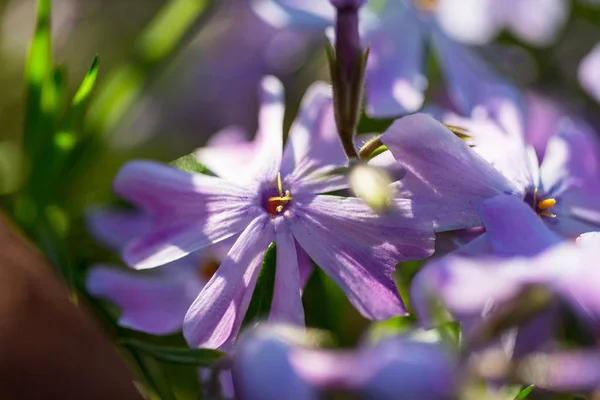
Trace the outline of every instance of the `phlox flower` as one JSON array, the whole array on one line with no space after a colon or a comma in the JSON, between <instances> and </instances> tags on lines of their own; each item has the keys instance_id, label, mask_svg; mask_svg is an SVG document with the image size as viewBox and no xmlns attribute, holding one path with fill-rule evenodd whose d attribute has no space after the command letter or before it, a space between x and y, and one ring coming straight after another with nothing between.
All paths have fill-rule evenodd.
<instances>
[{"instance_id":1,"label":"phlox flower","mask_svg":"<svg viewBox=\"0 0 600 400\"><path fill-rule=\"evenodd\" d=\"M152 230L129 244L123 254L125 261L136 269L152 268L181 258L195 251L239 235L219 268L202 290L188 311L183 326L184 335L191 346L216 348L228 343L237 334L250 301L265 252L270 243L276 242L276 272L273 298L269 319L295 324L305 323L300 291L311 270L311 259L338 283L357 310L370 319L384 319L406 312L391 275L397 262L426 257L432 253L433 237L430 221L414 218L411 200L401 199L395 201L395 212L381 218L359 199L323 194L347 187L345 176L331 175L333 170L347 163L336 133L329 88L319 83L309 89L283 150L282 123L283 119L282 86L275 78L269 77L262 82L262 100L254 158L245 168L235 171L221 171L220 176L194 174L151 161L133 161L124 166L114 181L114 190L152 216L154 223Z\"/></svg>"},{"instance_id":2,"label":"phlox flower","mask_svg":"<svg viewBox=\"0 0 600 400\"><path fill-rule=\"evenodd\" d=\"M454 394L457 362L453 355L439 343L423 342L404 336L386 338L373 345L366 345L350 350L328 350L312 348L303 343L302 334L294 331L289 327L277 325L260 325L242 336L238 344L234 359L233 373L236 392L241 399L249 400L256 399L266 400L275 399L309 400L321 398L324 393L350 393L365 399L430 399L435 400L452 399Z\"/></svg>"},{"instance_id":3,"label":"phlox flower","mask_svg":"<svg viewBox=\"0 0 600 400\"><path fill-rule=\"evenodd\" d=\"M428 85L425 69L428 47L432 47L439 61L453 103L460 112L468 116L477 105L492 103L504 98L515 96L515 88L502 79L467 47L451 39L441 28L436 19L437 2L428 0L387 0L383 7L376 1L367 2L359 14L361 37L364 46L370 49L366 72L366 113L373 118L386 118L417 111L423 104L425 91ZM319 0L254 0L254 8L258 15L278 27L308 29L322 32L333 24L336 9L327 1Z\"/></svg>"},{"instance_id":4,"label":"phlox flower","mask_svg":"<svg viewBox=\"0 0 600 400\"><path fill-rule=\"evenodd\" d=\"M597 71L600 69L600 44L597 44L582 60L579 65L578 72L578 78L581 86L592 98L598 102L600 102L600 78Z\"/></svg>"},{"instance_id":5,"label":"phlox flower","mask_svg":"<svg viewBox=\"0 0 600 400\"><path fill-rule=\"evenodd\" d=\"M431 323L431 299L439 299L447 310L457 319L463 323L463 333L468 336L473 334L480 321L494 315L494 311L514 299L527 288L537 286L544 288L560 303L566 304L590 327L597 329L600 316L600 300L597 289L600 279L600 270L597 266L600 254L600 236L596 233L588 233L581 236L577 243L566 241L553 232L545 225L531 208L513 196L504 195L482 202L481 213L486 230L483 236L489 248L487 252L475 256L471 253L465 256L463 249L434 261L425 266L414 278L411 289L411 297L416 313L426 325ZM515 350L521 355L547 343L553 334L560 308L551 307L533 323L523 326L516 337Z\"/></svg>"}]
</instances>

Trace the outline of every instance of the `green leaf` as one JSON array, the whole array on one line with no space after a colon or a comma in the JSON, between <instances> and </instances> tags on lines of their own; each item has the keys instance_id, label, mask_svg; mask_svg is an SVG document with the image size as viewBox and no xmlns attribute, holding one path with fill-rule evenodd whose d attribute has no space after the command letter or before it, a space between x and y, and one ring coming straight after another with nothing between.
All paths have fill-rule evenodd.
<instances>
[{"instance_id":1,"label":"green leaf","mask_svg":"<svg viewBox=\"0 0 600 400\"><path fill-rule=\"evenodd\" d=\"M533 390L534 389L534 385L531 385L527 387L519 392L519 393L515 398L515 400L519 400L526 399Z\"/></svg>"},{"instance_id":2,"label":"green leaf","mask_svg":"<svg viewBox=\"0 0 600 400\"><path fill-rule=\"evenodd\" d=\"M150 356L159 361L177 364L188 364L203 367L213 367L215 363L227 355L222 351L210 349L198 349L171 347L157 345L133 339L122 339L120 343L125 347Z\"/></svg>"},{"instance_id":3,"label":"green leaf","mask_svg":"<svg viewBox=\"0 0 600 400\"><path fill-rule=\"evenodd\" d=\"M30 46L25 72L26 95L27 97L24 130L24 143L28 154L33 154L35 143L39 136L46 132L48 128L42 105L42 95L44 87L51 78L53 71L53 64L51 50L51 39L50 22L51 0L39 0L38 4L37 21L34 36Z\"/></svg>"},{"instance_id":4,"label":"green leaf","mask_svg":"<svg viewBox=\"0 0 600 400\"><path fill-rule=\"evenodd\" d=\"M268 317L271 307L274 290L276 267L276 243L272 242L267 248L259 274L254 292L249 306L241 326L242 329L252 322L262 318Z\"/></svg>"},{"instance_id":5,"label":"green leaf","mask_svg":"<svg viewBox=\"0 0 600 400\"><path fill-rule=\"evenodd\" d=\"M209 169L198 161L194 154L188 154L177 159L169 163L172 166L179 169L190 172L203 174L214 175Z\"/></svg>"},{"instance_id":6,"label":"green leaf","mask_svg":"<svg viewBox=\"0 0 600 400\"><path fill-rule=\"evenodd\" d=\"M76 107L88 99L94 87L97 78L99 67L99 57L96 55L88 72L84 78L77 91L75 95L72 103L72 107Z\"/></svg>"}]
</instances>

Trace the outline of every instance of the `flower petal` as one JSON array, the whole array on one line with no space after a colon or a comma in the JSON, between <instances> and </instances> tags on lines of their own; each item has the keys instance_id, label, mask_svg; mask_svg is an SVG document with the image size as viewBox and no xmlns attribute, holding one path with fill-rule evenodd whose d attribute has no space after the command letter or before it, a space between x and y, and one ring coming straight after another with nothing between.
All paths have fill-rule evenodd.
<instances>
[{"instance_id":1,"label":"flower petal","mask_svg":"<svg viewBox=\"0 0 600 400\"><path fill-rule=\"evenodd\" d=\"M519 93L515 87L502 79L467 47L454 41L444 34L439 27L433 25L432 30L433 44L438 55L453 103L460 113L468 116L479 106L493 107L497 104L504 102L520 104L521 100Z\"/></svg>"},{"instance_id":2,"label":"flower petal","mask_svg":"<svg viewBox=\"0 0 600 400\"><path fill-rule=\"evenodd\" d=\"M600 44L597 44L591 51L580 63L578 71L578 78L581 86L588 94L598 102L600 102L600 78L597 73L600 68Z\"/></svg>"},{"instance_id":3,"label":"flower petal","mask_svg":"<svg viewBox=\"0 0 600 400\"><path fill-rule=\"evenodd\" d=\"M279 80L273 76L266 76L261 83L261 106L259 114L259 130L254 141L255 149L255 156L250 170L256 181L270 181L275 180L280 170L282 157L283 143L284 93L283 86Z\"/></svg>"},{"instance_id":4,"label":"flower petal","mask_svg":"<svg viewBox=\"0 0 600 400\"><path fill-rule=\"evenodd\" d=\"M470 44L479 45L490 42L502 28L503 20L502 16L498 13L497 7L502 7L505 5L492 0L440 0L438 6L436 16L439 23L446 33L458 41Z\"/></svg>"},{"instance_id":5,"label":"flower petal","mask_svg":"<svg viewBox=\"0 0 600 400\"><path fill-rule=\"evenodd\" d=\"M192 301L185 289L185 281L164 273L151 275L143 274L107 266L99 265L91 268L87 275L86 286L88 290L92 295L109 300L118 305L121 311L118 325L152 334L160 335L174 333L181 329L186 312Z\"/></svg>"},{"instance_id":6,"label":"flower petal","mask_svg":"<svg viewBox=\"0 0 600 400\"><path fill-rule=\"evenodd\" d=\"M562 27L568 19L570 2L563 0L520 0L509 3L513 6L507 10L507 15L506 22L510 29L525 40L535 45L549 45L556 37Z\"/></svg>"},{"instance_id":7,"label":"flower petal","mask_svg":"<svg viewBox=\"0 0 600 400\"><path fill-rule=\"evenodd\" d=\"M218 176L227 180L240 181L240 176L246 177L244 173L248 164L253 160L255 144L247 139L246 135L240 127L228 127L214 134L206 146L198 149L193 153L198 161Z\"/></svg>"},{"instance_id":8,"label":"flower petal","mask_svg":"<svg viewBox=\"0 0 600 400\"><path fill-rule=\"evenodd\" d=\"M135 202L151 212L156 222L154 229L127 246L123 257L128 264L138 269L151 268L178 259L194 251L227 238L243 230L250 221L260 213L259 207L254 204L253 194L249 191L219 178L198 174L192 174L157 163L145 161L130 162L122 168L114 183L115 191L124 197Z\"/></svg>"},{"instance_id":9,"label":"flower petal","mask_svg":"<svg viewBox=\"0 0 600 400\"><path fill-rule=\"evenodd\" d=\"M575 236L587 231L600 230L600 202L596 200L600 195L600 145L593 131L582 121L565 120L558 126L558 131L549 141L543 163L540 170L543 190L547 197L556 199L557 203L551 210L557 217L549 222L554 230L568 237Z\"/></svg>"},{"instance_id":10,"label":"flower petal","mask_svg":"<svg viewBox=\"0 0 600 400\"><path fill-rule=\"evenodd\" d=\"M388 118L416 111L422 106L428 82L424 74L425 48L425 32L414 9L400 2L388 2L380 24L375 28L365 32L365 43L370 49L366 72L366 113L373 118Z\"/></svg>"},{"instance_id":11,"label":"flower petal","mask_svg":"<svg viewBox=\"0 0 600 400\"><path fill-rule=\"evenodd\" d=\"M481 225L478 207L481 201L501 194L517 192L516 188L506 178L479 156L466 144L445 127L425 114L415 114L395 121L381 137L382 142L387 146L396 159L408 172L398 186L402 197L408 197L414 200L414 211L416 216L433 220L437 231L467 228Z\"/></svg>"},{"instance_id":12,"label":"flower petal","mask_svg":"<svg viewBox=\"0 0 600 400\"><path fill-rule=\"evenodd\" d=\"M267 22L277 28L301 28L319 30L323 31L327 26L333 23L335 16L335 9L329 1L284 0L252 0L252 7L256 13Z\"/></svg>"},{"instance_id":13,"label":"flower petal","mask_svg":"<svg viewBox=\"0 0 600 400\"><path fill-rule=\"evenodd\" d=\"M305 286L313 272L314 268L311 260L309 256L299 244L296 240L295 242L296 252L298 257L299 279L301 289L304 289Z\"/></svg>"},{"instance_id":14,"label":"flower petal","mask_svg":"<svg viewBox=\"0 0 600 400\"><path fill-rule=\"evenodd\" d=\"M298 199L295 206L297 210L290 221L292 231L297 241L314 261L337 282L357 309L365 316L372 319L385 319L395 315L405 314L405 310L391 275L397 263L404 260L412 260L426 257L432 252L433 240L430 224L412 218L409 201L398 202L396 212L381 218L357 198L342 198L334 196L318 196L311 199Z\"/></svg>"},{"instance_id":15,"label":"flower petal","mask_svg":"<svg viewBox=\"0 0 600 400\"><path fill-rule=\"evenodd\" d=\"M518 197L506 195L502 195L483 201L480 210L482 220L486 230L485 234L493 248L495 255L506 256L531 256L539 253L561 242L560 238L549 229L531 207Z\"/></svg>"},{"instance_id":16,"label":"flower petal","mask_svg":"<svg viewBox=\"0 0 600 400\"><path fill-rule=\"evenodd\" d=\"M339 139L333 110L332 91L331 86L323 82L316 82L309 87L302 101L299 113L291 128L285 147L281 169L282 177L290 174L294 177L300 177L308 172L324 166L334 166L346 165L347 159Z\"/></svg>"},{"instance_id":17,"label":"flower petal","mask_svg":"<svg viewBox=\"0 0 600 400\"><path fill-rule=\"evenodd\" d=\"M282 218L279 218L275 228L276 254L276 273L273 297L269 319L271 321L299 325L304 326L304 311L301 299L301 292L298 257L294 238L288 226Z\"/></svg>"},{"instance_id":18,"label":"flower petal","mask_svg":"<svg viewBox=\"0 0 600 400\"><path fill-rule=\"evenodd\" d=\"M273 241L274 236L267 216L262 216L253 220L242 233L231 249L226 258L191 306L185 317L183 332L188 344L192 347L198 347L217 348L233 338L237 333L248 308L267 246Z\"/></svg>"},{"instance_id":19,"label":"flower petal","mask_svg":"<svg viewBox=\"0 0 600 400\"><path fill-rule=\"evenodd\" d=\"M560 109L558 105L552 101L548 99L535 94L529 94L527 97L527 115L526 142L533 146L541 163L545 154L547 144L550 138L555 132L560 123L561 118L564 118L564 111Z\"/></svg>"},{"instance_id":20,"label":"flower petal","mask_svg":"<svg viewBox=\"0 0 600 400\"><path fill-rule=\"evenodd\" d=\"M139 211L123 210L113 209L106 207L97 207L86 214L86 221L88 229L96 239L112 249L119 251L130 241L148 232L152 229L153 223L149 216Z\"/></svg>"}]
</instances>

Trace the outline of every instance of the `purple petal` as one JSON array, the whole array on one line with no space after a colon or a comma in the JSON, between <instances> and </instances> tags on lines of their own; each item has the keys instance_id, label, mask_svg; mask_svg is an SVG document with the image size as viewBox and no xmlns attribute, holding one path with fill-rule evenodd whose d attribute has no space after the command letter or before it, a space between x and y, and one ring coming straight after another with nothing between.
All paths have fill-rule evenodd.
<instances>
[{"instance_id":1,"label":"purple petal","mask_svg":"<svg viewBox=\"0 0 600 400\"><path fill-rule=\"evenodd\" d=\"M422 106L428 82L423 72L425 59L425 37L426 33L412 7L407 7L399 2L389 2L381 23L376 29L366 32L364 41L369 46L370 50L366 73L366 113L373 118L387 118L416 111Z\"/></svg>"},{"instance_id":2,"label":"purple petal","mask_svg":"<svg viewBox=\"0 0 600 400\"><path fill-rule=\"evenodd\" d=\"M250 170L255 179L261 181L268 181L276 179L277 175L280 171L283 147L284 90L281 82L276 78L272 76L266 76L261 83L261 106L259 114L259 130L254 141L255 145L255 157Z\"/></svg>"},{"instance_id":3,"label":"purple petal","mask_svg":"<svg viewBox=\"0 0 600 400\"><path fill-rule=\"evenodd\" d=\"M550 139L540 171L543 190L549 198L554 198L558 202L551 210L557 217L549 222L554 230L568 237L575 236L584 232L600 229L600 203L597 199L600 195L600 145L594 133L587 125L580 121L563 120L557 133Z\"/></svg>"},{"instance_id":4,"label":"purple petal","mask_svg":"<svg viewBox=\"0 0 600 400\"><path fill-rule=\"evenodd\" d=\"M428 223L412 218L409 202L399 202L396 212L384 217L379 217L361 201L355 198L343 198L332 196L318 196L304 203L299 198L296 205L298 210L291 221L291 229L297 241L314 261L337 282L360 313L371 319L385 319L395 315L404 315L405 310L391 275L399 261L424 258L431 254L433 244L431 230Z\"/></svg>"},{"instance_id":5,"label":"purple petal","mask_svg":"<svg viewBox=\"0 0 600 400\"><path fill-rule=\"evenodd\" d=\"M186 283L176 276L170 276L166 274L148 275L106 266L94 266L88 272L86 284L88 290L92 295L109 300L119 306L121 313L118 323L122 326L152 334L162 335L176 332L181 329L186 312L193 299L186 290Z\"/></svg>"},{"instance_id":6,"label":"purple petal","mask_svg":"<svg viewBox=\"0 0 600 400\"><path fill-rule=\"evenodd\" d=\"M267 22L277 28L300 28L309 29L322 32L328 26L333 23L335 16L335 9L329 1L291 0L252 0L252 7L257 14Z\"/></svg>"},{"instance_id":7,"label":"purple petal","mask_svg":"<svg viewBox=\"0 0 600 400\"><path fill-rule=\"evenodd\" d=\"M436 15L438 22L445 32L458 41L470 44L480 45L490 42L501 29L504 21L502 11L497 8L504 8L506 4L512 4L509 2L498 3L493 0L440 0Z\"/></svg>"},{"instance_id":8,"label":"purple petal","mask_svg":"<svg viewBox=\"0 0 600 400\"><path fill-rule=\"evenodd\" d=\"M298 258L295 241L289 228L283 219L280 219L275 228L276 253L276 272L273 297L271 309L269 316L270 321L299 325L304 326L304 311L301 299L301 291Z\"/></svg>"},{"instance_id":9,"label":"purple petal","mask_svg":"<svg viewBox=\"0 0 600 400\"><path fill-rule=\"evenodd\" d=\"M254 143L247 140L246 136L240 128L235 127L231 127L215 133L206 147L199 148L194 152L194 156L211 171L218 176L228 180L241 181L240 176L246 177L244 173L248 164L252 162L254 155Z\"/></svg>"},{"instance_id":10,"label":"purple petal","mask_svg":"<svg viewBox=\"0 0 600 400\"><path fill-rule=\"evenodd\" d=\"M577 392L582 391L587 392L596 389L600 387L600 353L596 350L578 350L580 351L545 353L541 353L530 356L521 363L518 369L518 373L520 377L540 388L563 392Z\"/></svg>"},{"instance_id":11,"label":"purple petal","mask_svg":"<svg viewBox=\"0 0 600 400\"><path fill-rule=\"evenodd\" d=\"M568 18L569 12L569 2L564 0L519 0L508 3L512 5L507 12L506 22L509 28L519 36L531 43L537 45L548 45L553 41Z\"/></svg>"},{"instance_id":12,"label":"purple petal","mask_svg":"<svg viewBox=\"0 0 600 400\"><path fill-rule=\"evenodd\" d=\"M112 209L107 207L98 207L87 213L86 218L87 227L94 237L108 247L114 250L120 251L130 241L150 231L153 226L153 222L149 216L139 211L123 210Z\"/></svg>"},{"instance_id":13,"label":"purple petal","mask_svg":"<svg viewBox=\"0 0 600 400\"><path fill-rule=\"evenodd\" d=\"M600 102L600 77L598 74L598 70L600 70L600 44L597 44L588 55L584 57L579 66L578 73L578 78L581 86L589 95L597 101Z\"/></svg>"},{"instance_id":14,"label":"purple petal","mask_svg":"<svg viewBox=\"0 0 600 400\"><path fill-rule=\"evenodd\" d=\"M250 400L279 400L283 399L298 400L311 400L317 397L317 390L294 371L290 361L290 354L293 344L287 337L286 333L279 331L283 328L276 325L259 325L258 327L246 332L241 336L236 350L232 372L237 396L241 399Z\"/></svg>"},{"instance_id":15,"label":"purple petal","mask_svg":"<svg viewBox=\"0 0 600 400\"><path fill-rule=\"evenodd\" d=\"M250 223L240 236L217 271L198 296L186 314L183 329L184 336L191 347L198 347L217 348L232 339L236 334L242 322L250 302L260 267L267 247L275 238L267 216L261 216Z\"/></svg>"},{"instance_id":16,"label":"purple petal","mask_svg":"<svg viewBox=\"0 0 600 400\"><path fill-rule=\"evenodd\" d=\"M198 174L192 174L157 163L142 161L128 163L122 168L114 183L115 191L130 200L153 212L157 223L154 229L129 245L124 252L124 259L130 265L138 269L151 268L178 259L194 251L227 238L243 230L248 223L260 212L259 207L253 204L253 194L249 191L219 178Z\"/></svg>"},{"instance_id":17,"label":"purple petal","mask_svg":"<svg viewBox=\"0 0 600 400\"><path fill-rule=\"evenodd\" d=\"M486 230L485 234L493 248L494 254L502 256L531 256L539 253L559 243L561 239L550 230L527 203L515 196L503 195L483 201L480 210L482 220Z\"/></svg>"},{"instance_id":18,"label":"purple petal","mask_svg":"<svg viewBox=\"0 0 600 400\"><path fill-rule=\"evenodd\" d=\"M346 164L347 158L343 150L338 136L333 109L332 90L330 86L322 82L317 82L310 86L303 99L299 114L291 128L285 148L281 170L283 176L290 174L294 177L300 177L308 172L324 166L338 166Z\"/></svg>"},{"instance_id":19,"label":"purple petal","mask_svg":"<svg viewBox=\"0 0 600 400\"><path fill-rule=\"evenodd\" d=\"M550 138L555 132L561 118L564 118L564 111L560 109L558 105L546 98L532 94L527 95L527 114L528 118L526 132L526 142L533 146L536 151L539 161L543 160L547 144Z\"/></svg>"},{"instance_id":20,"label":"purple petal","mask_svg":"<svg viewBox=\"0 0 600 400\"><path fill-rule=\"evenodd\" d=\"M299 278L300 286L303 290L314 269L311 259L301 246L300 246L296 240L295 243L296 251L298 258Z\"/></svg>"},{"instance_id":21,"label":"purple petal","mask_svg":"<svg viewBox=\"0 0 600 400\"><path fill-rule=\"evenodd\" d=\"M502 79L467 47L452 40L435 25L432 29L433 44L438 55L452 100L456 108L464 115L470 115L479 106L493 107L504 102L508 102L520 104L520 96L516 88Z\"/></svg>"},{"instance_id":22,"label":"purple petal","mask_svg":"<svg viewBox=\"0 0 600 400\"><path fill-rule=\"evenodd\" d=\"M481 201L502 194L515 192L516 188L510 182L488 163L479 156L466 144L445 127L427 115L415 114L398 120L382 135L381 140L389 149L396 159L408 172L399 185L403 197L414 199L415 215L433 219L437 231L467 228L481 225L478 207Z\"/></svg>"}]
</instances>

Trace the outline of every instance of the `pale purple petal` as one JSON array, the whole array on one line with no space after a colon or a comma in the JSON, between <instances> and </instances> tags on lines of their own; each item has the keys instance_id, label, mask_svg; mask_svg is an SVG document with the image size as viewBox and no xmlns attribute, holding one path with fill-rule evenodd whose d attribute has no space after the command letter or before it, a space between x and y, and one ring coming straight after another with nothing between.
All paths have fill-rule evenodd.
<instances>
[{"instance_id":1,"label":"pale purple petal","mask_svg":"<svg viewBox=\"0 0 600 400\"><path fill-rule=\"evenodd\" d=\"M518 197L506 195L501 195L483 202L480 208L481 217L486 230L486 234L496 256L531 256L539 253L561 242L560 238L549 229L531 207Z\"/></svg>"},{"instance_id":2,"label":"pale purple petal","mask_svg":"<svg viewBox=\"0 0 600 400\"><path fill-rule=\"evenodd\" d=\"M600 145L594 132L583 122L564 119L558 128L558 132L550 139L540 172L543 190L547 197L556 199L557 203L550 211L557 216L549 222L554 230L568 237L576 236L586 231L600 230L600 201L596 200L600 197Z\"/></svg>"},{"instance_id":3,"label":"pale purple petal","mask_svg":"<svg viewBox=\"0 0 600 400\"><path fill-rule=\"evenodd\" d=\"M598 73L600 69L600 44L597 44L588 55L584 57L579 66L578 73L578 78L581 86L589 95L597 101L600 102L600 77Z\"/></svg>"},{"instance_id":4,"label":"pale purple petal","mask_svg":"<svg viewBox=\"0 0 600 400\"><path fill-rule=\"evenodd\" d=\"M252 162L254 155L255 142L250 142L240 128L236 127L228 127L214 134L206 146L198 149L194 153L194 157L202 164L218 176L228 180L241 181L240 176L244 176L246 171L247 165Z\"/></svg>"},{"instance_id":5,"label":"pale purple petal","mask_svg":"<svg viewBox=\"0 0 600 400\"><path fill-rule=\"evenodd\" d=\"M282 157L283 145L284 90L280 81L273 76L266 76L261 83L261 106L259 114L259 131L254 141L255 149L255 155L252 164L249 168L250 173L254 176L255 180L262 181L270 181L275 180L280 170Z\"/></svg>"},{"instance_id":6,"label":"pale purple petal","mask_svg":"<svg viewBox=\"0 0 600 400\"><path fill-rule=\"evenodd\" d=\"M274 239L273 230L266 215L253 220L242 233L215 274L200 293L186 314L183 329L184 335L190 347L198 347L217 348L235 337L249 305L266 249Z\"/></svg>"},{"instance_id":7,"label":"pale purple petal","mask_svg":"<svg viewBox=\"0 0 600 400\"><path fill-rule=\"evenodd\" d=\"M399 185L402 197L408 197L414 200L415 215L430 218L434 221L436 230L440 231L472 227L481 225L478 207L481 201L498 195L517 192L516 188L501 174L448 129L427 115L415 114L398 120L382 135L381 140L389 149L396 159L408 172Z\"/></svg>"},{"instance_id":8,"label":"pale purple petal","mask_svg":"<svg viewBox=\"0 0 600 400\"><path fill-rule=\"evenodd\" d=\"M129 210L122 210L105 207L100 207L90 210L86 215L86 221L88 229L95 238L108 247L119 252L130 241L148 232L152 229L153 225L152 219L147 215L139 211Z\"/></svg>"},{"instance_id":9,"label":"pale purple petal","mask_svg":"<svg viewBox=\"0 0 600 400\"><path fill-rule=\"evenodd\" d=\"M500 2L493 0L440 0L437 9L436 16L439 23L446 33L458 41L470 44L480 45L490 42L498 33L502 29L504 21L502 10L498 13L498 8L504 8L506 4L510 4L509 0Z\"/></svg>"},{"instance_id":10,"label":"pale purple petal","mask_svg":"<svg viewBox=\"0 0 600 400\"><path fill-rule=\"evenodd\" d=\"M254 193L222 179L205 175L189 173L157 163L145 161L129 162L122 168L114 183L115 191L124 197L152 212L156 223L155 229L128 245L124 253L124 259L130 265L138 269L151 268L178 259L196 250L225 239L243 230L248 223L260 213L259 206L255 205Z\"/></svg>"},{"instance_id":11,"label":"pale purple petal","mask_svg":"<svg viewBox=\"0 0 600 400\"><path fill-rule=\"evenodd\" d=\"M281 168L282 177L288 176L288 180L300 178L307 173L321 167L334 165L339 166L346 164L347 159L338 136L333 109L332 94L331 86L323 82L317 82L310 86L303 98L299 113L292 126L285 147Z\"/></svg>"},{"instance_id":12,"label":"pale purple petal","mask_svg":"<svg viewBox=\"0 0 600 400\"><path fill-rule=\"evenodd\" d=\"M533 146L541 163L544 157L547 144L550 138L556 131L557 125L559 127L560 119L564 117L564 112L557 104L546 98L531 93L527 97L527 118L526 141Z\"/></svg>"},{"instance_id":13,"label":"pale purple petal","mask_svg":"<svg viewBox=\"0 0 600 400\"><path fill-rule=\"evenodd\" d=\"M185 283L176 276L169 275L164 273L149 275L107 266L96 266L91 268L87 275L86 286L90 294L114 302L121 310L118 325L152 334L162 335L176 332L181 329L186 312L192 301L185 289Z\"/></svg>"},{"instance_id":14,"label":"pale purple petal","mask_svg":"<svg viewBox=\"0 0 600 400\"><path fill-rule=\"evenodd\" d=\"M293 235L284 220L280 218L275 227L276 257L276 272L273 297L269 319L271 321L304 326L304 311L301 299L301 292L298 257L296 250L296 246Z\"/></svg>"},{"instance_id":15,"label":"pale purple petal","mask_svg":"<svg viewBox=\"0 0 600 400\"><path fill-rule=\"evenodd\" d=\"M293 345L279 330L276 326L260 325L255 328L246 332L241 336L236 350L232 372L237 396L241 399L248 400L314 400L318 395L317 390L295 372L290 360L290 355Z\"/></svg>"},{"instance_id":16,"label":"pale purple petal","mask_svg":"<svg viewBox=\"0 0 600 400\"><path fill-rule=\"evenodd\" d=\"M386 118L417 111L422 105L428 83L424 73L426 34L417 14L412 7L407 6L401 2L389 2L378 28L366 32L364 42L370 49L366 73L366 113L370 116L376 118Z\"/></svg>"},{"instance_id":17,"label":"pale purple petal","mask_svg":"<svg viewBox=\"0 0 600 400\"><path fill-rule=\"evenodd\" d=\"M567 20L569 12L569 0L514 0L512 1L505 1L512 7L506 9L506 22L509 28L519 36L531 43L537 45L548 45L553 41Z\"/></svg>"},{"instance_id":18,"label":"pale purple petal","mask_svg":"<svg viewBox=\"0 0 600 400\"><path fill-rule=\"evenodd\" d=\"M252 7L257 14L267 22L277 28L301 28L314 30L323 32L325 28L333 23L335 16L335 9L329 1L313 0L252 0Z\"/></svg>"},{"instance_id":19,"label":"pale purple petal","mask_svg":"<svg viewBox=\"0 0 600 400\"><path fill-rule=\"evenodd\" d=\"M372 319L385 319L395 315L404 315L405 310L391 275L397 263L404 260L411 260L424 258L431 254L433 245L430 223L412 218L410 201L398 201L396 212L381 218L373 213L371 209L357 198L342 198L334 196L318 196L307 200L298 199L295 204L296 210L290 222L292 231L297 241L307 253L327 274L331 276L344 291L355 307L365 316Z\"/></svg>"},{"instance_id":20,"label":"pale purple petal","mask_svg":"<svg viewBox=\"0 0 600 400\"><path fill-rule=\"evenodd\" d=\"M438 55L449 93L455 107L464 115L470 115L477 107L482 106L494 108L498 104L505 102L520 103L520 96L516 88L498 76L483 60L478 57L467 47L454 41L442 32L439 27L433 26L432 31L433 46Z\"/></svg>"},{"instance_id":21,"label":"pale purple petal","mask_svg":"<svg viewBox=\"0 0 600 400\"><path fill-rule=\"evenodd\" d=\"M296 252L298 257L299 278L301 290L302 288L303 290L305 286L313 272L314 268L311 259L301 246L295 241Z\"/></svg>"}]
</instances>

